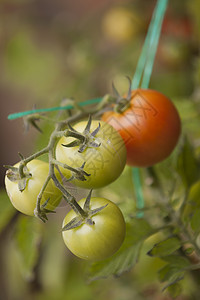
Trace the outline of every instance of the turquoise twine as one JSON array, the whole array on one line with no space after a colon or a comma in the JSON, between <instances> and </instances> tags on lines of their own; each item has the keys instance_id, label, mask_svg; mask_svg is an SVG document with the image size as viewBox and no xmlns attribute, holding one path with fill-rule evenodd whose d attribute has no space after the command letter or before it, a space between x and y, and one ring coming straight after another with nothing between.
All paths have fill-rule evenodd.
<instances>
[{"instance_id":1,"label":"turquoise twine","mask_svg":"<svg viewBox=\"0 0 200 300\"><path fill-rule=\"evenodd\" d=\"M148 88L150 79L152 72L154 62L161 30L163 20L167 6L168 0L158 0L154 11L146 38L143 47L136 69L136 71L132 81L131 88L134 89L138 88L139 86L142 88ZM139 172L139 168L132 168L132 179L135 186L136 202L136 206L138 210L144 209L144 199L142 190L142 186ZM139 218L142 218L144 214L143 211L139 211L136 216Z\"/></svg>"},{"instance_id":2,"label":"turquoise twine","mask_svg":"<svg viewBox=\"0 0 200 300\"><path fill-rule=\"evenodd\" d=\"M157 49L160 35L162 26L162 24L167 6L168 0L160 0L158 4L158 9L159 15L158 13L155 17L155 22L153 27L152 28L150 40L150 49L148 59L146 63L143 75L143 77L141 85L142 88L148 88L152 72L154 62Z\"/></svg>"},{"instance_id":3,"label":"turquoise twine","mask_svg":"<svg viewBox=\"0 0 200 300\"><path fill-rule=\"evenodd\" d=\"M148 88L149 82L151 75L155 56L159 39L162 25L162 23L167 6L168 0L158 0L157 4L154 10L153 14L149 27L145 40L141 53L132 82L131 87L133 89L135 89L139 87L143 74L143 81L141 87L146 88Z\"/></svg>"},{"instance_id":4,"label":"turquoise twine","mask_svg":"<svg viewBox=\"0 0 200 300\"><path fill-rule=\"evenodd\" d=\"M158 0L153 13L151 21L149 27L142 50L131 85L131 89L135 89L139 87L144 88L148 88L150 79L152 72L154 62L161 30L163 20L167 6L169 0ZM138 168L132 168L132 178L135 185L136 201L136 206L138 210L144 209L144 200L142 191L142 187ZM36 113L48 112L62 110L72 109L73 107L74 106L70 105L65 106L40 109L36 109L28 111L11 114L8 117L9 120L13 120L19 118ZM92 99L79 103L81 107L98 103L102 100L102 96L98 98ZM141 211L137 213L137 217L139 218L143 217L143 212Z\"/></svg>"},{"instance_id":5,"label":"turquoise twine","mask_svg":"<svg viewBox=\"0 0 200 300\"><path fill-rule=\"evenodd\" d=\"M66 105L68 106L63 106L55 107L40 109L36 109L28 111L15 113L8 115L8 119L10 120L13 120L19 118L29 115L37 113L47 112L63 110L68 110L73 108L73 106L71 105ZM101 101L102 97L98 97L100 98L96 98L84 101L79 103L79 106L83 107L87 105L90 105L98 103Z\"/></svg>"}]
</instances>

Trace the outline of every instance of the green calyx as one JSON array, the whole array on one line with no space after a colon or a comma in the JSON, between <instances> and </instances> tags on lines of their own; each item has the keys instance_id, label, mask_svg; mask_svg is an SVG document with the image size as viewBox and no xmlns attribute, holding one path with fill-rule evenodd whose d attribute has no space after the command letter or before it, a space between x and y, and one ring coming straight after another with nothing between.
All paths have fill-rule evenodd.
<instances>
[{"instance_id":1,"label":"green calyx","mask_svg":"<svg viewBox=\"0 0 200 300\"><path fill-rule=\"evenodd\" d=\"M84 169L86 162L85 162L80 166L82 167L74 168L66 164L64 164L54 159L53 158L52 163L56 165L59 172L62 177L62 174L58 167L60 166L61 167L65 169L67 169L71 171L72 175L69 179L65 180L68 182L74 180L74 179L82 181L86 181L88 179L85 177L88 177L92 174L87 173Z\"/></svg>"},{"instance_id":2,"label":"green calyx","mask_svg":"<svg viewBox=\"0 0 200 300\"><path fill-rule=\"evenodd\" d=\"M74 218L62 228L62 231L65 231L73 229L78 227L84 224L87 224L91 226L95 225L95 223L92 219L92 217L106 207L108 204L92 210L90 208L90 203L92 191L91 189L85 201L82 214L77 216Z\"/></svg>"},{"instance_id":3,"label":"green calyx","mask_svg":"<svg viewBox=\"0 0 200 300\"><path fill-rule=\"evenodd\" d=\"M3 167L5 167L9 169L6 171L6 175L9 180L13 182L18 182L18 185L19 191L23 192L25 189L28 181L32 176L33 175L29 172L27 167L25 165L23 168L23 177L20 173L20 172L19 168L7 165Z\"/></svg>"},{"instance_id":4,"label":"green calyx","mask_svg":"<svg viewBox=\"0 0 200 300\"><path fill-rule=\"evenodd\" d=\"M45 223L47 220L48 222L47 214L50 213L56 213L55 211L47 209L46 207L50 199L49 197L41 206L39 210L36 208L34 211L34 215L39 218L39 219Z\"/></svg>"},{"instance_id":5,"label":"green calyx","mask_svg":"<svg viewBox=\"0 0 200 300\"><path fill-rule=\"evenodd\" d=\"M127 110L130 106L130 101L126 98L120 98L120 101L115 105L114 110L114 111L118 113L122 113Z\"/></svg>"},{"instance_id":6,"label":"green calyx","mask_svg":"<svg viewBox=\"0 0 200 300\"><path fill-rule=\"evenodd\" d=\"M127 75L127 78L129 82L129 87L128 91L127 96L126 98L121 96L118 92L114 84L112 84L113 92L114 95L116 100L115 101L114 111L118 113L122 113L127 110L130 106L131 94L131 80Z\"/></svg>"},{"instance_id":7,"label":"green calyx","mask_svg":"<svg viewBox=\"0 0 200 300\"><path fill-rule=\"evenodd\" d=\"M41 133L42 133L42 131L38 125L37 123L40 119L41 118L40 114L36 113L31 115L26 116L23 118L24 120L25 131L28 132L30 127L32 126L38 131Z\"/></svg>"},{"instance_id":8,"label":"green calyx","mask_svg":"<svg viewBox=\"0 0 200 300\"><path fill-rule=\"evenodd\" d=\"M86 181L88 179L85 177L88 177L92 174L90 174L85 171L84 172L84 167L86 162L84 162L81 167L77 168L68 167L69 171L70 169L72 173L72 176L67 180L69 181L74 180L74 179L82 181Z\"/></svg>"},{"instance_id":9,"label":"green calyx","mask_svg":"<svg viewBox=\"0 0 200 300\"><path fill-rule=\"evenodd\" d=\"M90 132L90 131L92 120L91 116L90 115L86 126L83 132L84 133L81 133L77 131L69 124L68 125L69 129L67 132L67 137L74 137L75 139L74 141L68 144L62 144L62 146L67 147L72 147L79 146L79 148L78 152L82 153L85 149L89 147L91 148L92 147L96 148L100 146L100 144L97 140L95 136L99 132L100 128L100 122L97 128L92 132Z\"/></svg>"}]
</instances>

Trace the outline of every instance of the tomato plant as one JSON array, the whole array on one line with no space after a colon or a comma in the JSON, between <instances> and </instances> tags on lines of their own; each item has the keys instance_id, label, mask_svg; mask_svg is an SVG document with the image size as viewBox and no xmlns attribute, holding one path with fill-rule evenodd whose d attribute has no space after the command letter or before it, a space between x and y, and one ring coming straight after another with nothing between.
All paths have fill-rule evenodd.
<instances>
[{"instance_id":1,"label":"tomato plant","mask_svg":"<svg viewBox=\"0 0 200 300\"><path fill-rule=\"evenodd\" d=\"M27 171L30 176L27 180L26 186L24 190L22 191L19 190L19 180L9 180L8 171L5 180L5 186L9 197L14 207L19 211L27 215L33 216L37 201L37 197L44 184L49 172L49 167L48 163L35 159L27 163ZM62 195L59 189L56 188L52 180L48 184L44 192L41 200L41 204L44 204L48 199L48 202L45 208L53 211L60 202ZM17 169L19 166L19 162L13 166Z\"/></svg>"},{"instance_id":2,"label":"tomato plant","mask_svg":"<svg viewBox=\"0 0 200 300\"><path fill-rule=\"evenodd\" d=\"M93 120L91 124L90 131L93 132L97 129L100 123L99 131L93 136L88 132L84 138L90 142L81 153L79 146L64 147L74 142L76 138L63 136L58 142L56 149L56 159L60 162L68 165L74 168L79 168L85 163L84 170L90 175L83 181L75 179L71 181L79 187L88 188L99 188L107 185L117 179L123 170L126 162L126 149L123 140L117 131L110 125L102 121ZM78 132L83 133L87 123L86 121L81 121L74 126L74 129ZM68 178L72 177L72 172L68 169L61 168L60 169L64 175Z\"/></svg>"},{"instance_id":3,"label":"tomato plant","mask_svg":"<svg viewBox=\"0 0 200 300\"><path fill-rule=\"evenodd\" d=\"M124 140L127 150L127 164L131 166L147 167L159 162L168 157L173 150L177 143L181 132L181 124L178 112L172 102L167 97L160 93L160 92L148 89L139 89L131 91L130 100L128 104L128 108L122 112L110 111L104 113L102 117L103 121L107 122L115 128L120 134Z\"/></svg>"},{"instance_id":4,"label":"tomato plant","mask_svg":"<svg viewBox=\"0 0 200 300\"><path fill-rule=\"evenodd\" d=\"M62 233L64 241L66 245L72 253L79 257L83 259L96 261L104 259L114 254L121 246L125 236L125 223L124 218L120 210L116 204L104 198L96 197L92 197L90 200L90 212L91 212L101 207L105 206L103 209L94 214L90 216L90 213L83 223L79 226L73 229L67 230ZM65 216L63 223L63 227L64 226L71 221L76 217L76 213L72 210ZM79 204L82 208L84 207L85 199L79 200Z\"/></svg>"},{"instance_id":5,"label":"tomato plant","mask_svg":"<svg viewBox=\"0 0 200 300\"><path fill-rule=\"evenodd\" d=\"M119 298L132 299L150 299L177 298L180 293L180 299L199 299L200 253L200 142L199 119L200 104L199 97L200 69L198 32L193 36L182 31L180 22L172 22L171 35L167 29L162 31L162 21L169 2L168 15L173 15L175 20L184 15L197 25L200 19L198 1L173 1L160 0L156 1L126 1L117 12L109 3L109 11L104 0L99 11L94 3L91 10L92 1L83 1L87 4L79 6L76 17L70 13L77 5L70 6L66 0L66 13L63 0L50 7L52 24L37 34L31 29L35 18L38 28L49 20L41 10L41 4L34 2L34 12L26 5L21 14L22 0L14 10L3 4L3 10L6 15L5 20L20 10L20 14L3 33L5 45L1 51L6 60L3 66L6 85L3 90L3 105L13 96L22 99L31 94L30 99L36 101L46 95L46 102L40 102L37 109L12 114L10 119L24 118L26 131L32 125L42 133L33 148L38 150L21 159L19 169L7 172L7 180L14 171L14 176L9 183L17 189L7 189L9 194L23 206L32 203L31 211L38 219L21 214L16 214L5 192L0 194L1 210L0 218L1 258L1 294L3 299L33 298L33 294L42 299L65 299L67 294L69 298L80 300L97 298L102 300L109 294L111 300ZM115 183L105 186L119 175L126 161L124 147L127 143L129 165L147 166L162 160L173 151L181 131L180 121L174 105L164 96L155 91L144 90L130 91L126 98L104 95L104 88L114 74L114 81L121 80L120 73L132 74L131 68L136 70L130 85L135 88L148 87L155 57L157 61L154 77L154 89L167 90L167 95L176 95L184 131L181 141L171 157L162 163L140 171L127 167ZM58 209L58 213L44 226L39 222L47 220L44 204L51 210L50 204L56 187L61 191L64 200L73 210L68 214L63 212L64 207ZM15 73L30 75L32 86L37 93L22 91L15 83L8 75ZM106 112L112 117L113 127L99 121L87 131L85 125L80 129L75 124L90 117L95 118ZM15 138L3 127L3 133L7 140L7 153L13 154L13 145L24 152L21 138ZM32 171L30 162L45 154L48 161L46 175L42 178L43 168L38 166L36 177ZM96 191L87 208L85 200L78 202L80 195L87 193L72 184L82 187L104 187ZM32 70L42 78L49 74L49 70L54 70L47 78L50 86L37 85ZM70 29L85 13L87 21L85 30L79 25L76 31ZM64 95L64 99L53 107L49 107L53 95ZM115 204L103 198L121 202L126 223L126 234L124 220ZM139 52L151 12L152 18L140 57ZM48 27L54 30L39 48L43 33L48 35ZM124 140L116 134L117 125L124 134ZM57 222L61 223L66 215L60 236ZM58 167L67 178L56 176ZM122 151L114 137L114 132L122 144ZM195 14L191 14L188 2L192 4ZM27 27L24 31L20 23L20 18ZM99 281L85 286L85 276L88 282ZM166 33L159 42L160 31ZM70 94L81 101L69 99ZM46 195L51 184L53 192ZM92 261L82 263L79 258ZM61 70L60 76L56 73L57 67ZM95 99L88 99L88 95L94 95ZM40 188L33 185L36 179ZM162 295L161 290L172 295ZM158 43L161 48L155 54ZM101 29L94 20L100 21ZM109 277L105 282L98 279ZM153 2L157 2L153 13ZM103 139L100 133L105 129ZM143 35L137 34L144 29ZM119 85L123 88L123 79ZM68 250L64 244L65 237ZM26 23L31 18L31 24ZM55 39L58 43L55 49ZM40 47L43 53L39 54Z\"/></svg>"}]
</instances>

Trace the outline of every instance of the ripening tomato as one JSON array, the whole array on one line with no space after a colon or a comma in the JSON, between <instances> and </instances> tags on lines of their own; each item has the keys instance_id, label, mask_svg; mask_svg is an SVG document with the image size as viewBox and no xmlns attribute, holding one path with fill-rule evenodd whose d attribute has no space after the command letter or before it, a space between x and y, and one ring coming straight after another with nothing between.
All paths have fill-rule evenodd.
<instances>
[{"instance_id":1,"label":"ripening tomato","mask_svg":"<svg viewBox=\"0 0 200 300\"><path fill-rule=\"evenodd\" d=\"M187 16L181 17L176 17L178 16L173 17L168 15L165 19L164 17L162 28L162 34L165 35L165 34L176 38L181 38L188 41L193 35L194 28L193 23L190 18L186 17Z\"/></svg>"},{"instance_id":2,"label":"ripening tomato","mask_svg":"<svg viewBox=\"0 0 200 300\"><path fill-rule=\"evenodd\" d=\"M26 188L21 192L18 187L18 181L12 181L8 178L6 174L5 178L5 185L7 193L14 207L19 211L27 215L33 216L37 201L37 197L48 175L49 171L49 167L48 163L35 159L27 163L27 168L29 173L31 174L31 178L28 178ZM54 210L59 204L62 197L61 191L57 188L56 188L51 178L44 192L42 197L41 204L45 203L49 198L48 204L44 207L50 210ZM19 162L13 166L15 167L19 167Z\"/></svg>"},{"instance_id":3,"label":"ripening tomato","mask_svg":"<svg viewBox=\"0 0 200 300\"><path fill-rule=\"evenodd\" d=\"M106 205L103 209L92 216L91 217L92 225L85 222L78 227L68 230L62 232L64 242L71 252L78 257L83 259L88 260L96 261L104 259L112 255L119 249L122 244L125 237L125 232L126 230L124 218L122 213L118 206L114 203L107 199L98 197L92 197L90 201L90 209L93 210ZM64 219L63 223L63 227L68 223L75 217L77 216L75 212L71 210ZM85 198L79 201L80 206L83 208L85 202Z\"/></svg>"},{"instance_id":4,"label":"ripening tomato","mask_svg":"<svg viewBox=\"0 0 200 300\"><path fill-rule=\"evenodd\" d=\"M169 156L177 144L181 130L181 122L177 110L169 98L160 93L160 92L148 89L138 89L132 91L131 94L130 106L124 112L120 113L113 111L105 112L102 117L102 120L113 126L120 134L124 140L127 150L127 164L131 166L144 167L150 166L163 160Z\"/></svg>"},{"instance_id":5,"label":"ripening tomato","mask_svg":"<svg viewBox=\"0 0 200 300\"><path fill-rule=\"evenodd\" d=\"M92 132L98 127L100 122L100 128L97 134L95 135L94 140L100 146L96 147L87 147L81 154L79 151L79 146L69 147L63 146L72 142L76 139L72 137L62 137L58 142L56 149L56 159L60 162L68 165L74 168L80 168L85 162L84 171L91 175L85 177L85 181L75 179L71 182L80 187L85 188L99 188L105 186L109 184L118 178L122 172L125 166L126 162L126 148L123 140L118 132L110 125L102 121L92 120L90 131ZM74 125L74 129L82 134L87 124L87 121L82 121ZM68 180L73 174L70 170L60 167L61 172Z\"/></svg>"},{"instance_id":6,"label":"ripening tomato","mask_svg":"<svg viewBox=\"0 0 200 300\"><path fill-rule=\"evenodd\" d=\"M138 13L138 12L128 9L120 7L116 7L106 12L106 13L103 18L102 23L102 30L105 37L112 41L119 43L123 43L129 41L138 35L142 28L142 24L141 17Z\"/></svg>"}]
</instances>

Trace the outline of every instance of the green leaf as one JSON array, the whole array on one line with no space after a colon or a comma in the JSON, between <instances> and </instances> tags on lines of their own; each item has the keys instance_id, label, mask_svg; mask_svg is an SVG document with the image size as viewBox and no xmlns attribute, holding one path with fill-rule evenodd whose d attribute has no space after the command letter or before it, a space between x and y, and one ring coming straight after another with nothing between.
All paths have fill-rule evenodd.
<instances>
[{"instance_id":1,"label":"green leaf","mask_svg":"<svg viewBox=\"0 0 200 300\"><path fill-rule=\"evenodd\" d=\"M21 269L23 276L27 279L31 279L33 276L33 270L37 262L39 255L41 240L42 236L41 235L40 224L36 218L32 218L21 215L18 221L17 226L15 238L16 243L16 247L19 260Z\"/></svg>"},{"instance_id":2,"label":"green leaf","mask_svg":"<svg viewBox=\"0 0 200 300\"><path fill-rule=\"evenodd\" d=\"M171 282L175 281L180 278L183 278L184 274L184 272L180 270L181 269L177 266L169 264L168 264L163 267L163 268L159 270L158 275L158 279L159 277L160 282L170 281Z\"/></svg>"},{"instance_id":3,"label":"green leaf","mask_svg":"<svg viewBox=\"0 0 200 300\"><path fill-rule=\"evenodd\" d=\"M191 220L193 217L195 212L200 210L200 182L199 180L189 188L188 196L184 204L184 209L182 213L182 217L185 222L191 222ZM196 223L194 219L193 221L195 223ZM194 225L195 227L195 224ZM197 224L196 225L197 227Z\"/></svg>"},{"instance_id":4,"label":"green leaf","mask_svg":"<svg viewBox=\"0 0 200 300\"><path fill-rule=\"evenodd\" d=\"M12 205L7 194L5 190L1 190L0 193L0 233L10 221L12 217L13 217L16 212L16 211Z\"/></svg>"},{"instance_id":5,"label":"green leaf","mask_svg":"<svg viewBox=\"0 0 200 300\"><path fill-rule=\"evenodd\" d=\"M45 93L52 84L54 84L59 73L59 68L60 66L55 57L55 52L53 53L49 48L45 50L38 46L35 42L31 32L26 28L21 28L20 32L11 38L10 42L6 47L4 63L5 61L5 79L12 84L27 88L31 92L36 95L41 95L41 93ZM35 85L31 84L35 81ZM49 70L54 70L53 73Z\"/></svg>"},{"instance_id":6,"label":"green leaf","mask_svg":"<svg viewBox=\"0 0 200 300\"><path fill-rule=\"evenodd\" d=\"M164 288L171 296L171 297L175 299L177 297L181 294L182 290L182 287L180 283L178 282L174 282L176 283L171 284L168 286Z\"/></svg>"},{"instance_id":7,"label":"green leaf","mask_svg":"<svg viewBox=\"0 0 200 300\"><path fill-rule=\"evenodd\" d=\"M189 260L186 258L182 256L178 255L171 255L163 257L162 258L163 260L179 268L180 269L182 269L188 267L190 264Z\"/></svg>"},{"instance_id":8,"label":"green leaf","mask_svg":"<svg viewBox=\"0 0 200 300\"><path fill-rule=\"evenodd\" d=\"M199 232L200 230L200 208L199 208L195 210L190 222L191 227L195 232Z\"/></svg>"},{"instance_id":9,"label":"green leaf","mask_svg":"<svg viewBox=\"0 0 200 300\"><path fill-rule=\"evenodd\" d=\"M180 152L178 156L177 163L177 170L186 188L190 187L198 178L199 174L199 170L198 161L196 160L194 150L192 146L187 138L185 138L185 139Z\"/></svg>"},{"instance_id":10,"label":"green leaf","mask_svg":"<svg viewBox=\"0 0 200 300\"><path fill-rule=\"evenodd\" d=\"M190 264L189 260L184 257L177 255L168 255L170 256L166 256L163 258L167 263L164 267L159 270L158 275L160 282L167 282L167 283L164 288L165 289L169 289L170 295L172 292L172 296L175 295L176 287L175 285L174 288L174 295L173 292L173 287L169 288L171 286L176 284L176 283L184 278L184 273L185 275L186 270L185 270ZM178 285L177 287L177 293L178 291Z\"/></svg>"},{"instance_id":11,"label":"green leaf","mask_svg":"<svg viewBox=\"0 0 200 300\"><path fill-rule=\"evenodd\" d=\"M98 279L107 277L111 275L119 276L124 272L130 269L137 263L142 245L144 240L152 234L153 230L149 224L144 220L140 219L135 219L127 224L125 241L120 249L112 257L107 259L103 261L92 263L89 269L88 276L90 281Z\"/></svg>"},{"instance_id":12,"label":"green leaf","mask_svg":"<svg viewBox=\"0 0 200 300\"><path fill-rule=\"evenodd\" d=\"M169 255L181 247L180 241L179 239L175 237L171 237L154 245L152 249L147 253L150 256L155 256L160 257Z\"/></svg>"}]
</instances>

